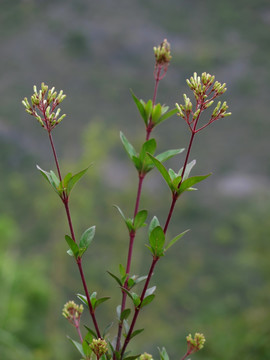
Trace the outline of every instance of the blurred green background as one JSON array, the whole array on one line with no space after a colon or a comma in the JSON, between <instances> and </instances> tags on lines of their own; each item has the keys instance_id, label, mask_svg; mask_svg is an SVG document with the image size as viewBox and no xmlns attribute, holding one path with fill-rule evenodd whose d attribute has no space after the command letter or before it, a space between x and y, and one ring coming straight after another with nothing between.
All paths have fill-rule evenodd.
<instances>
[{"instance_id":1,"label":"blurred green background","mask_svg":"<svg viewBox=\"0 0 270 360\"><path fill-rule=\"evenodd\" d=\"M90 290L105 296L112 293L112 298L96 312L102 328L115 319L115 308L120 302L119 290L105 271L117 272L118 262L125 263L127 232L112 204L117 204L131 217L137 183L135 171L130 164L119 140L119 130L123 131L133 144L140 144L143 136L143 124L131 99L129 88L146 101L153 96L153 47L166 38L171 44L173 57L167 75L160 85L158 101L172 106L182 100L182 92L189 92L184 80L195 72L213 73L218 81L227 83L228 91L223 97L233 115L216 123L197 137L191 157L198 160L193 174L205 174L212 171L214 176L199 185L199 191L185 194L177 206L169 232L171 237L188 228L192 229L158 265L152 283L157 286L157 296L151 307L147 308L139 319L138 328L145 327L145 332L134 340L133 350L157 354L157 347L165 346L172 359L179 359L186 349L185 336L190 332L203 332L207 338L206 349L195 355L194 360L270 359L270 220L269 98L270 90L270 0L229 0L225 1L203 0L103 0L97 1L75 0L0 0L1 79L0 84L0 156L1 177L0 200L0 358L4 360L74 360L80 358L64 335L76 336L75 331L61 315L63 304L82 290L75 265L67 255L64 237L68 230L60 202L36 169L36 163L45 169L54 169L52 156L46 134L34 119L25 113L21 100L32 95L32 86L43 81L68 95L60 108L69 115L53 134L63 169L76 172L94 162L93 166L74 191L71 206L76 232L80 235L88 226L97 225L96 237L84 263ZM141 208L149 208L150 216L157 215L163 223L171 196L158 173L153 171L146 182ZM160 151L170 148L186 147L189 133L182 119L175 117L154 131ZM145 247L145 231L140 231L136 245L132 272L141 275L147 271L151 258ZM182 166L183 154L168 165L178 169ZM84 323L90 324L86 313Z\"/></svg>"}]
</instances>

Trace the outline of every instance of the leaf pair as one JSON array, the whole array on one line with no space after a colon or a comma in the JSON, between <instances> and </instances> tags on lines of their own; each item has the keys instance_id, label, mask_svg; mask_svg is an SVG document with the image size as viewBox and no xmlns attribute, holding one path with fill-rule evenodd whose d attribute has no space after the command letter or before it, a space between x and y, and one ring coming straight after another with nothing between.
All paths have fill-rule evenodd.
<instances>
[{"instance_id":1,"label":"leaf pair","mask_svg":"<svg viewBox=\"0 0 270 360\"><path fill-rule=\"evenodd\" d=\"M162 105L159 103L153 106L153 104L152 100L148 100L147 104L143 100L139 100L133 92L131 90L131 94L134 101L144 122L147 128L150 124L152 128L159 124L168 119L172 116L177 113L178 110L176 108L169 111L168 112L169 107L167 106Z\"/></svg>"},{"instance_id":2,"label":"leaf pair","mask_svg":"<svg viewBox=\"0 0 270 360\"><path fill-rule=\"evenodd\" d=\"M137 308L141 308L147 305L154 300L155 295L154 294L155 289L156 291L156 286L153 287L148 289L147 290L143 300L141 300L140 296L134 292L131 292L126 289L127 288L122 288L123 291L129 296L133 303L136 309Z\"/></svg>"},{"instance_id":3,"label":"leaf pair","mask_svg":"<svg viewBox=\"0 0 270 360\"><path fill-rule=\"evenodd\" d=\"M71 174L73 173L68 173L62 181L59 180L59 179L53 171L48 172L42 169L37 165L37 168L48 182L50 183L56 193L62 198L64 191L66 195L68 198L71 192L71 191L75 185L80 179L87 171L90 166L85 169L74 175Z\"/></svg>"},{"instance_id":4,"label":"leaf pair","mask_svg":"<svg viewBox=\"0 0 270 360\"><path fill-rule=\"evenodd\" d=\"M160 162L158 158L153 156L152 154L148 153L148 155L151 159L156 167L159 171L173 194L175 193L179 196L185 191L197 190L192 186L202 181L211 175L211 174L204 175L200 176L195 176L188 178L190 172L193 166L195 165L196 161L194 160L186 166L185 172L182 177L183 168L182 167L177 174L171 168L168 172L164 165Z\"/></svg>"},{"instance_id":5,"label":"leaf pair","mask_svg":"<svg viewBox=\"0 0 270 360\"><path fill-rule=\"evenodd\" d=\"M154 217L151 222L149 226L148 236L149 238L149 242L150 246L146 245L150 250L153 256L157 258L164 256L165 252L175 243L185 235L189 230L187 230L176 236L165 245L165 235L163 230L159 223L157 217Z\"/></svg>"},{"instance_id":6,"label":"leaf pair","mask_svg":"<svg viewBox=\"0 0 270 360\"><path fill-rule=\"evenodd\" d=\"M134 219L130 218L126 218L121 209L116 205L113 206L119 211L119 212L125 222L126 225L128 229L129 233L134 232L140 228L146 226L145 220L146 220L148 214L147 210L142 210L137 213Z\"/></svg>"},{"instance_id":7,"label":"leaf pair","mask_svg":"<svg viewBox=\"0 0 270 360\"><path fill-rule=\"evenodd\" d=\"M95 234L95 226L91 226L93 227L88 228L82 235L79 242L79 245L68 235L65 236L66 241L70 249L67 251L70 256L74 256L76 260L83 255L86 250L87 250L93 239Z\"/></svg>"},{"instance_id":8,"label":"leaf pair","mask_svg":"<svg viewBox=\"0 0 270 360\"><path fill-rule=\"evenodd\" d=\"M122 132L120 132L120 137L124 147L128 155L132 161L137 170L139 174L144 175L146 174L154 168L154 164L149 157L148 154L154 155L156 148L156 143L155 139L151 139L146 141L142 146L140 153L138 154L132 144L128 140ZM163 162L184 151L184 149L172 149L174 150L169 150L162 153L155 157L161 162Z\"/></svg>"},{"instance_id":9,"label":"leaf pair","mask_svg":"<svg viewBox=\"0 0 270 360\"><path fill-rule=\"evenodd\" d=\"M110 297L105 297L97 299L97 292L93 292L90 296L90 299L91 305L94 311L100 304L101 304L106 301L110 299ZM88 307L89 307L88 303L87 298L85 295L77 294L77 297Z\"/></svg>"}]
</instances>

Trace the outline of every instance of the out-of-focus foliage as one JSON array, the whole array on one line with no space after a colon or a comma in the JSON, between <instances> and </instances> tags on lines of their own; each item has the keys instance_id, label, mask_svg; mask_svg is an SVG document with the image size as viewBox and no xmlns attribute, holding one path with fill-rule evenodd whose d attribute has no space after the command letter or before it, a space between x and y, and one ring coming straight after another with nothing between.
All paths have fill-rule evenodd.
<instances>
[{"instance_id":1,"label":"out-of-focus foliage","mask_svg":"<svg viewBox=\"0 0 270 360\"><path fill-rule=\"evenodd\" d=\"M178 359L185 350L185 336L190 332L203 332L207 339L204 350L195 355L197 359L270 359L269 274L270 270L269 225L269 117L268 112L270 47L269 42L270 6L267 0L231 1L158 1L154 0L131 2L119 0L117 7L114 2L63 1L5 0L0 5L1 78L0 85L0 170L1 176L0 199L0 357L5 360L22 359L26 360L77 359L77 354L64 336L70 330L61 315L63 304L82 290L76 268L66 253L67 247L64 237L68 230L57 195L53 193L35 168L36 163L48 170L53 162L44 131L25 114L20 101L30 94L32 85L45 81L65 90L68 96L63 111L68 114L65 124L55 131L55 139L63 166L74 173L94 162L85 177L75 188L70 202L77 233L82 233L88 226L97 225L96 237L85 264L89 288L104 297L116 287L105 271L115 272L118 262L124 262L125 254L119 254L119 250L127 241L126 230L112 204L118 204L129 217L134 199L129 193L136 185L135 171L129 164L119 139L120 129L136 144L140 138L140 123L128 89L132 88L139 97L150 98L152 93L153 46L167 36L172 48L172 61L158 95L171 106L180 99L187 78L194 72L209 71L228 84L228 102L234 116L215 125L197 139L192 156L197 159L198 171L215 172L211 179L199 187L201 191L183 195L182 206L174 216L174 222L169 230L171 237L188 228L192 229L158 265L152 283L157 286L157 294L148 316L139 318L139 325L146 328L144 334L136 337L137 350L157 354L156 347L164 345L171 356ZM170 195L156 171L152 171L146 183L142 203L162 219L168 210L164 206ZM157 130L160 151L170 142L170 147L186 147L187 130L184 123L175 117L167 128ZM151 261L149 253L144 249L145 237L142 229L137 240L133 271L143 276ZM117 316L110 311L119 304L118 292L115 288L115 296L96 313L104 327ZM106 226L98 226L101 217ZM156 191L162 197L163 201L157 200ZM184 158L180 154L173 163Z\"/></svg>"}]
</instances>

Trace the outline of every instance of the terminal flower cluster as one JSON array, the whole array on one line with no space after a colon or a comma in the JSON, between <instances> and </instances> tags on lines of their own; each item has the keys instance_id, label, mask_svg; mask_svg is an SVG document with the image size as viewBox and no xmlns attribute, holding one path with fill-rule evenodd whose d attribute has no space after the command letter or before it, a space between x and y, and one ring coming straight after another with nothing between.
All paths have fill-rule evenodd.
<instances>
[{"instance_id":1,"label":"terminal flower cluster","mask_svg":"<svg viewBox=\"0 0 270 360\"><path fill-rule=\"evenodd\" d=\"M184 119L188 125L192 133L196 133L200 131L213 122L217 120L231 115L231 113L227 111L228 107L226 101L224 101L221 106L221 101L218 102L212 113L209 120L203 125L199 128L197 128L198 121L201 113L208 108L213 105L215 98L224 94L227 90L226 83L221 84L220 82L216 81L214 83L215 77L205 72L199 77L195 71L194 74L191 78L186 80L189 87L192 91L194 95L196 102L195 109L193 109L193 105L189 97L185 94L183 94L184 104L180 104L176 103L176 107L178 110L178 115Z\"/></svg>"},{"instance_id":2,"label":"terminal flower cluster","mask_svg":"<svg viewBox=\"0 0 270 360\"><path fill-rule=\"evenodd\" d=\"M54 87L48 90L48 86L43 83L41 85L41 89L38 91L36 86L33 87L34 93L31 97L31 106L26 96L22 102L22 104L25 106L26 112L35 117L42 127L50 133L52 129L62 121L66 115L66 113L59 117L61 110L59 107L55 112L56 107L65 99L66 95L64 95L62 90L58 93L56 92Z\"/></svg>"}]
</instances>

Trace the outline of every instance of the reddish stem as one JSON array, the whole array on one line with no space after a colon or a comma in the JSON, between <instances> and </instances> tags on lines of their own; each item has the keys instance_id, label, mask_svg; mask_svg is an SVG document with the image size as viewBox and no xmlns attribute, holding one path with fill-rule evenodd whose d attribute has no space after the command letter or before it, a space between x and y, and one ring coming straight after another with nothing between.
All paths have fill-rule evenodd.
<instances>
[{"instance_id":1,"label":"reddish stem","mask_svg":"<svg viewBox=\"0 0 270 360\"><path fill-rule=\"evenodd\" d=\"M98 337L101 338L100 332L99 329L94 312L94 310L91 304L89 293L85 279L81 263L81 259L79 256L76 262L78 266L85 293L89 306L89 311L93 321ZM64 191L62 198L61 198L64 205L68 221L68 223L72 239L76 244L76 240L69 208L68 197ZM52 132L48 131L50 142L52 148L55 161L60 181L62 181L61 173L57 155L51 133Z\"/></svg>"},{"instance_id":2,"label":"reddish stem","mask_svg":"<svg viewBox=\"0 0 270 360\"><path fill-rule=\"evenodd\" d=\"M136 321L141 309L141 305L144 299L145 294L147 290L149 283L153 274L154 269L156 264L159 259L159 257L153 257L152 263L148 273L148 276L145 283L140 299L141 301L139 306L135 308L135 310L131 324L122 349L121 352L121 358L123 358L124 353L129 342L136 323Z\"/></svg>"}]
</instances>

